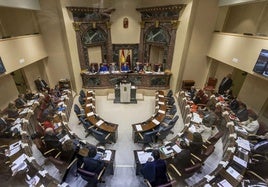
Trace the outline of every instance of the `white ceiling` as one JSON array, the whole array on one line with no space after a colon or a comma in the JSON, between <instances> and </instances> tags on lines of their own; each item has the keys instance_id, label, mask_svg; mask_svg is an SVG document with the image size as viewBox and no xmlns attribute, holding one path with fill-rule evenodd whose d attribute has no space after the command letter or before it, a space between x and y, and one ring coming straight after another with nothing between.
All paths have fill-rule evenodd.
<instances>
[{"instance_id":1,"label":"white ceiling","mask_svg":"<svg viewBox=\"0 0 268 187\"><path fill-rule=\"evenodd\" d=\"M266 1L268 0L219 0L219 6L230 6L239 4L254 3L259 2Z\"/></svg>"}]
</instances>

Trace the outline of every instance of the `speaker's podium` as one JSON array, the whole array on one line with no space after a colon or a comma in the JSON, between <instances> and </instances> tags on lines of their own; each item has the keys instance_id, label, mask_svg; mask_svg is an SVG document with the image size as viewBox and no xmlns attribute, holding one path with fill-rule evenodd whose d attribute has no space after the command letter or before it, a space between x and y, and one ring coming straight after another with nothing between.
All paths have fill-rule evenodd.
<instances>
[{"instance_id":1,"label":"speaker's podium","mask_svg":"<svg viewBox=\"0 0 268 187\"><path fill-rule=\"evenodd\" d=\"M119 85L117 83L115 86L115 96L114 103L137 103L136 94L136 86L131 85L131 83L123 80L124 81L121 81Z\"/></svg>"}]
</instances>

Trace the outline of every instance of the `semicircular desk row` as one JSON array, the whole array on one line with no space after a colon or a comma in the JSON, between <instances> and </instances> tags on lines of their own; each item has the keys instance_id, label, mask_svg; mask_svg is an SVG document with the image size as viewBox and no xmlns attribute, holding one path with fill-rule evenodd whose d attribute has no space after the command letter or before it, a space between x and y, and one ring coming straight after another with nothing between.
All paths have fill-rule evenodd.
<instances>
[{"instance_id":1,"label":"semicircular desk row","mask_svg":"<svg viewBox=\"0 0 268 187\"><path fill-rule=\"evenodd\" d=\"M73 159L67 163L57 158L60 154L60 152L56 152L56 156L51 154L58 150L52 149L41 152L55 167L61 171L62 177L62 181L53 177L48 171L38 164L39 162L37 161L33 152L33 144L36 144L35 140L32 139L32 135L37 134L44 134L43 128L37 119L40 111L40 104L42 99L44 99L44 95L39 92L39 99L31 101L31 105L28 107L23 109L24 112L20 114L19 118L14 122L16 126L20 126L20 136L16 138L0 138L1 144L0 150L3 154L1 155L3 166L1 169L1 178L5 176L15 184L19 184L21 186L26 186L31 185L44 187L49 186L53 187L68 186L68 183L64 182L64 179L69 170L73 167L77 159ZM68 90L67 95L62 96L63 101L58 104L65 107L65 111L59 111L54 115L53 124L58 127L53 130L61 135L60 142L63 144L67 139L76 140L86 148L90 144L87 142L81 139L70 130L67 123L73 102L73 95ZM102 158L106 164L106 168L113 174L113 167L115 156L115 150L101 150L111 154L105 154L106 156Z\"/></svg>"}]
</instances>

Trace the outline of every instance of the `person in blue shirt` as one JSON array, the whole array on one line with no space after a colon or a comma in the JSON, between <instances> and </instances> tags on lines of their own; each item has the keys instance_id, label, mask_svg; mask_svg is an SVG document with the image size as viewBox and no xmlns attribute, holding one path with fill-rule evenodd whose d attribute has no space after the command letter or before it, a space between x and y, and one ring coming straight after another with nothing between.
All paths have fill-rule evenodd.
<instances>
[{"instance_id":1,"label":"person in blue shirt","mask_svg":"<svg viewBox=\"0 0 268 187\"><path fill-rule=\"evenodd\" d=\"M124 63L122 67L121 65L121 71L128 72L129 70L129 66L126 64L128 63Z\"/></svg>"},{"instance_id":2,"label":"person in blue shirt","mask_svg":"<svg viewBox=\"0 0 268 187\"><path fill-rule=\"evenodd\" d=\"M108 71L108 67L106 65L102 64L101 64L100 68L100 72L107 72Z\"/></svg>"},{"instance_id":3,"label":"person in blue shirt","mask_svg":"<svg viewBox=\"0 0 268 187\"><path fill-rule=\"evenodd\" d=\"M148 160L143 166L141 170L141 172L145 179L147 179L150 183L152 187L168 183L167 172L166 164L164 160L160 159L160 154L159 150L153 150L152 153L153 160L152 158L149 158Z\"/></svg>"}]
</instances>

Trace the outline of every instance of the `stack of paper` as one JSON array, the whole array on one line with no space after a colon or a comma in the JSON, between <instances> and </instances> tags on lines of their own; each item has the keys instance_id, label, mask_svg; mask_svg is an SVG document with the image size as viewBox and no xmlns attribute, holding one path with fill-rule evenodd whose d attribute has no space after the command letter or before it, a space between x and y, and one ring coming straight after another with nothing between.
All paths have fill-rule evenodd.
<instances>
[{"instance_id":1,"label":"stack of paper","mask_svg":"<svg viewBox=\"0 0 268 187\"><path fill-rule=\"evenodd\" d=\"M152 158L153 161L153 158L151 154L151 152L138 151L137 153L138 157L139 160L141 164L143 164L147 162L149 158Z\"/></svg>"},{"instance_id":2,"label":"stack of paper","mask_svg":"<svg viewBox=\"0 0 268 187\"><path fill-rule=\"evenodd\" d=\"M196 123L201 123L202 122L202 118L200 118L199 114L195 113L194 112L191 120L192 121Z\"/></svg>"},{"instance_id":3,"label":"stack of paper","mask_svg":"<svg viewBox=\"0 0 268 187\"><path fill-rule=\"evenodd\" d=\"M240 148L241 146L242 148L247 150L250 151L250 145L249 141L240 137L238 137L236 141L236 142Z\"/></svg>"},{"instance_id":4,"label":"stack of paper","mask_svg":"<svg viewBox=\"0 0 268 187\"><path fill-rule=\"evenodd\" d=\"M233 160L242 166L246 168L247 166L247 162L244 160L234 155L233 158Z\"/></svg>"},{"instance_id":5,"label":"stack of paper","mask_svg":"<svg viewBox=\"0 0 268 187\"><path fill-rule=\"evenodd\" d=\"M226 169L227 174L228 173L234 178L239 181L243 178L242 177L239 172L238 172L233 168L230 166Z\"/></svg>"},{"instance_id":6,"label":"stack of paper","mask_svg":"<svg viewBox=\"0 0 268 187\"><path fill-rule=\"evenodd\" d=\"M105 155L104 153L105 157L104 156L103 160L108 161L110 161L111 160L112 152L111 150L105 150Z\"/></svg>"},{"instance_id":7,"label":"stack of paper","mask_svg":"<svg viewBox=\"0 0 268 187\"><path fill-rule=\"evenodd\" d=\"M141 125L136 125L137 132L138 131L142 131L142 129Z\"/></svg>"},{"instance_id":8,"label":"stack of paper","mask_svg":"<svg viewBox=\"0 0 268 187\"><path fill-rule=\"evenodd\" d=\"M219 187L232 187L232 185L225 179L221 181L217 184Z\"/></svg>"},{"instance_id":9,"label":"stack of paper","mask_svg":"<svg viewBox=\"0 0 268 187\"><path fill-rule=\"evenodd\" d=\"M15 161L13 161L11 168L13 175L14 175L19 171L23 170L27 168L27 165L24 160L26 159L26 155L24 154L20 155Z\"/></svg>"},{"instance_id":10,"label":"stack of paper","mask_svg":"<svg viewBox=\"0 0 268 187\"><path fill-rule=\"evenodd\" d=\"M160 123L158 120L154 119L153 118L152 122L157 125L161 124Z\"/></svg>"},{"instance_id":11,"label":"stack of paper","mask_svg":"<svg viewBox=\"0 0 268 187\"><path fill-rule=\"evenodd\" d=\"M94 112L89 112L88 114L87 112L87 117L93 116L94 114Z\"/></svg>"},{"instance_id":12,"label":"stack of paper","mask_svg":"<svg viewBox=\"0 0 268 187\"><path fill-rule=\"evenodd\" d=\"M176 153L180 153L182 149L176 144L172 146L172 148Z\"/></svg>"},{"instance_id":13,"label":"stack of paper","mask_svg":"<svg viewBox=\"0 0 268 187\"><path fill-rule=\"evenodd\" d=\"M70 139L69 135L67 133L64 137L59 140L62 144L66 141Z\"/></svg>"},{"instance_id":14,"label":"stack of paper","mask_svg":"<svg viewBox=\"0 0 268 187\"><path fill-rule=\"evenodd\" d=\"M165 114L165 111L161 110L158 110L159 113L164 114Z\"/></svg>"},{"instance_id":15,"label":"stack of paper","mask_svg":"<svg viewBox=\"0 0 268 187\"><path fill-rule=\"evenodd\" d=\"M104 121L103 120L99 120L96 124L97 126L101 126L99 125L103 124Z\"/></svg>"}]
</instances>

